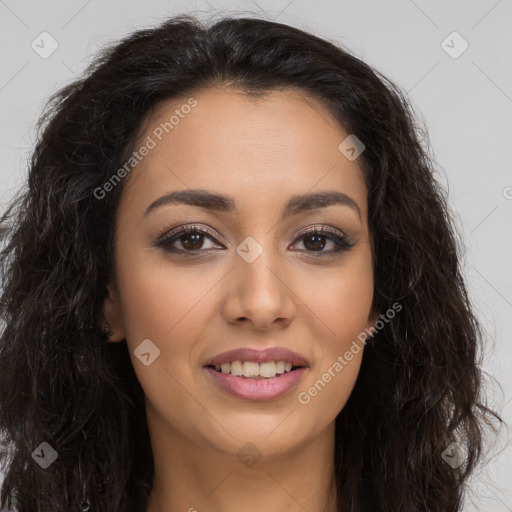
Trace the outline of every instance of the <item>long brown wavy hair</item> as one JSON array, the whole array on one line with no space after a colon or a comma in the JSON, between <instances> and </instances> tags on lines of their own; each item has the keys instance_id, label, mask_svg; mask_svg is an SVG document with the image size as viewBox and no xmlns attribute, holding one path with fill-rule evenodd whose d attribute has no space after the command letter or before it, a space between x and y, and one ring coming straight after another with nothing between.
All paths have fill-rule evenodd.
<instances>
[{"instance_id":1,"label":"long brown wavy hair","mask_svg":"<svg viewBox=\"0 0 512 512\"><path fill-rule=\"evenodd\" d=\"M444 191L435 179L435 162L429 151L428 136L403 92L394 83L337 44L286 25L255 18L228 16L208 25L189 15L178 15L153 28L140 30L103 49L81 77L51 97L38 123L38 140L30 162L28 184L0 218L1 255L0 338L0 429L6 445L0 503L24 512L86 511L95 512L144 512L153 479L153 461L144 408L144 394L133 370L125 342L108 343L99 321L108 281L114 266L111 243L122 183L99 201L93 192L111 178L133 152L146 115L161 102L222 83L251 95L261 95L276 89L299 88L327 108L347 132L356 135L367 148L359 158L368 190L369 225L374 249L374 310L384 312L398 301L404 309L374 335L366 347L358 379L349 400L336 419L335 455L338 504L342 512L460 512L467 480L482 459L484 430L504 420L487 406L480 363L484 336L469 300L461 269L462 245ZM33 453L45 441L58 453L58 460L45 470L33 461ZM453 468L442 456L454 442L465 454L463 464Z\"/></svg>"}]
</instances>

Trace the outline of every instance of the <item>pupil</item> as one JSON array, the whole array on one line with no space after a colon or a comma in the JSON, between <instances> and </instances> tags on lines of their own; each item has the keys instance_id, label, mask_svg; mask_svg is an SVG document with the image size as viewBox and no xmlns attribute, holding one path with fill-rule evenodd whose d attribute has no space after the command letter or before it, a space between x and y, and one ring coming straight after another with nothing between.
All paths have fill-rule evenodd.
<instances>
[{"instance_id":1,"label":"pupil","mask_svg":"<svg viewBox=\"0 0 512 512\"><path fill-rule=\"evenodd\" d=\"M321 235L311 235L306 238L304 243L305 243L306 248L316 251L323 249L325 246L325 237ZM314 244L309 244L307 240L315 240L317 241L312 243ZM318 247L318 244L320 244L320 247ZM310 245L314 245L311 248Z\"/></svg>"},{"instance_id":2,"label":"pupil","mask_svg":"<svg viewBox=\"0 0 512 512\"><path fill-rule=\"evenodd\" d=\"M197 234L188 234L181 237L182 239L182 244L185 248L189 249L194 250L200 249L202 245L202 239L203 235L201 234L195 233ZM183 241L188 239L189 240L193 240L191 245L193 246L191 248L188 243Z\"/></svg>"}]
</instances>

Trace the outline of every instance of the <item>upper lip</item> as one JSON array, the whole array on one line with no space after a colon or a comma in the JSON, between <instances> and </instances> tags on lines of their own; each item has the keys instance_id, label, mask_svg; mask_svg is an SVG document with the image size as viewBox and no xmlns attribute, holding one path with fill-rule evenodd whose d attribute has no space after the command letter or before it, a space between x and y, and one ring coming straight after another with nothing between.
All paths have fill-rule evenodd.
<instances>
[{"instance_id":1,"label":"upper lip","mask_svg":"<svg viewBox=\"0 0 512 512\"><path fill-rule=\"evenodd\" d=\"M251 361L261 363L280 360L291 363L293 366L304 367L308 367L308 361L300 355L288 349L280 347L271 347L263 349L247 348L236 349L219 354L207 361L204 366L219 366L225 363L230 363L234 361Z\"/></svg>"}]
</instances>

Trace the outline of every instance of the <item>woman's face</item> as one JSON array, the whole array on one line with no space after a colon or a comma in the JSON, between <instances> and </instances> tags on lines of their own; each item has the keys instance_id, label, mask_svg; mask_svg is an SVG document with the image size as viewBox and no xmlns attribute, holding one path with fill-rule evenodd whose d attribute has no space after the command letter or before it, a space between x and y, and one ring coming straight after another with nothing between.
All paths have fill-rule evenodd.
<instances>
[{"instance_id":1,"label":"woman's face","mask_svg":"<svg viewBox=\"0 0 512 512\"><path fill-rule=\"evenodd\" d=\"M117 282L105 304L105 314L114 331L113 342L126 338L135 372L145 392L148 420L155 428L186 439L197 446L235 454L249 441L266 455L289 452L328 429L346 402L358 376L363 350L354 351L354 340L378 318L371 313L373 290L372 258L367 220L367 192L358 160L350 160L337 147L349 136L315 100L294 91L272 92L257 102L229 89L211 89L161 105L148 121L140 145L148 148L128 178L118 207L115 250ZM264 349L277 348L294 352L302 358L302 368L271 377L249 378L258 370L267 376L283 370L281 360L300 363L285 352L261 354ZM224 352L252 348L254 353L229 355L220 373L206 364ZM337 200L314 201L313 194L337 194ZM193 225L195 232L173 235L177 228ZM303 234L313 227L325 232ZM173 201L171 193L184 193ZM198 197L197 190L209 196Z\"/></svg>"}]
</instances>

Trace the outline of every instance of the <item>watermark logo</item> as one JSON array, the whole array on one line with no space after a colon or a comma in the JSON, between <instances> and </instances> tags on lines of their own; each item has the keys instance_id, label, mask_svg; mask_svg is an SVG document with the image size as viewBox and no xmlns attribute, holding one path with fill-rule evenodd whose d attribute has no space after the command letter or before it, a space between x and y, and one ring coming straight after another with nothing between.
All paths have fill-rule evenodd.
<instances>
[{"instance_id":1,"label":"watermark logo","mask_svg":"<svg viewBox=\"0 0 512 512\"><path fill-rule=\"evenodd\" d=\"M355 135L351 134L340 143L338 147L339 150L348 160L353 161L357 159L361 155L365 149L364 143Z\"/></svg>"},{"instance_id":2,"label":"watermark logo","mask_svg":"<svg viewBox=\"0 0 512 512\"><path fill-rule=\"evenodd\" d=\"M249 442L244 445L237 453L239 460L246 466L250 468L254 466L262 457L262 454L258 448L254 444Z\"/></svg>"},{"instance_id":3,"label":"watermark logo","mask_svg":"<svg viewBox=\"0 0 512 512\"><path fill-rule=\"evenodd\" d=\"M33 451L31 455L34 460L44 469L46 469L58 458L58 454L52 447L49 443L43 442Z\"/></svg>"},{"instance_id":4,"label":"watermark logo","mask_svg":"<svg viewBox=\"0 0 512 512\"><path fill-rule=\"evenodd\" d=\"M31 47L41 58L46 59L50 57L59 47L58 43L47 31L43 31L31 42Z\"/></svg>"},{"instance_id":5,"label":"watermark logo","mask_svg":"<svg viewBox=\"0 0 512 512\"><path fill-rule=\"evenodd\" d=\"M457 59L469 48L469 43L463 38L461 34L456 31L452 31L441 43L441 48L453 59Z\"/></svg>"},{"instance_id":6,"label":"watermark logo","mask_svg":"<svg viewBox=\"0 0 512 512\"><path fill-rule=\"evenodd\" d=\"M151 365L160 355L160 349L149 339L145 339L136 347L134 351L134 355L146 366Z\"/></svg>"},{"instance_id":7,"label":"watermark logo","mask_svg":"<svg viewBox=\"0 0 512 512\"><path fill-rule=\"evenodd\" d=\"M254 262L263 252L263 248L254 238L250 236L246 238L237 246L236 251L238 255L248 263Z\"/></svg>"},{"instance_id":8,"label":"watermark logo","mask_svg":"<svg viewBox=\"0 0 512 512\"><path fill-rule=\"evenodd\" d=\"M442 452L441 456L446 463L450 465L454 470L461 466L465 459L465 451L461 445L457 442L453 442Z\"/></svg>"}]
</instances>

